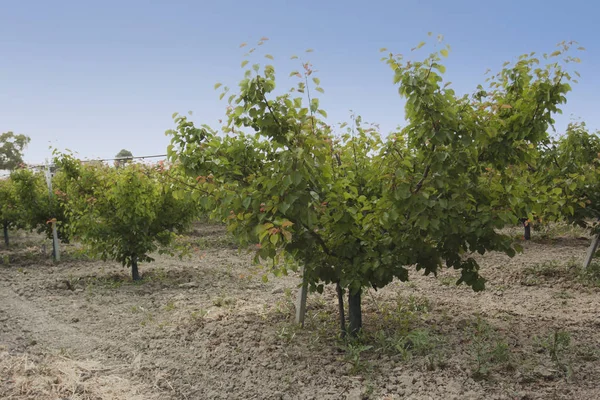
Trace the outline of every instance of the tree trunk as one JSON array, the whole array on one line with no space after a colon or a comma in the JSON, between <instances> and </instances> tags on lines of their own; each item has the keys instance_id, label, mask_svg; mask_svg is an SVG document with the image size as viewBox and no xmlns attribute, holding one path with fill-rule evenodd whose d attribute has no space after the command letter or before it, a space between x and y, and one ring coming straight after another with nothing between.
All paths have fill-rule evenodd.
<instances>
[{"instance_id":1,"label":"tree trunk","mask_svg":"<svg viewBox=\"0 0 600 400\"><path fill-rule=\"evenodd\" d=\"M357 336L362 326L361 298L362 289L353 295L349 289L348 301L349 307L349 331L352 336Z\"/></svg>"},{"instance_id":2,"label":"tree trunk","mask_svg":"<svg viewBox=\"0 0 600 400\"><path fill-rule=\"evenodd\" d=\"M524 228L524 236L525 240L530 240L531 238L531 228L529 224L526 224Z\"/></svg>"},{"instance_id":3,"label":"tree trunk","mask_svg":"<svg viewBox=\"0 0 600 400\"><path fill-rule=\"evenodd\" d=\"M6 247L8 248L9 246L9 239L8 228L8 224L3 224L4 239Z\"/></svg>"},{"instance_id":4,"label":"tree trunk","mask_svg":"<svg viewBox=\"0 0 600 400\"><path fill-rule=\"evenodd\" d=\"M137 260L137 256L133 256L131 261L132 273L132 278L134 281L138 281L141 279L139 274Z\"/></svg>"},{"instance_id":5,"label":"tree trunk","mask_svg":"<svg viewBox=\"0 0 600 400\"><path fill-rule=\"evenodd\" d=\"M338 299L339 316L341 337L344 338L346 335L346 326L344 306L343 292L341 286L339 282L336 283L336 288Z\"/></svg>"},{"instance_id":6,"label":"tree trunk","mask_svg":"<svg viewBox=\"0 0 600 400\"><path fill-rule=\"evenodd\" d=\"M524 229L524 239L526 240L530 240L531 238L531 228L530 224L527 219L525 219L521 221L523 221Z\"/></svg>"}]
</instances>

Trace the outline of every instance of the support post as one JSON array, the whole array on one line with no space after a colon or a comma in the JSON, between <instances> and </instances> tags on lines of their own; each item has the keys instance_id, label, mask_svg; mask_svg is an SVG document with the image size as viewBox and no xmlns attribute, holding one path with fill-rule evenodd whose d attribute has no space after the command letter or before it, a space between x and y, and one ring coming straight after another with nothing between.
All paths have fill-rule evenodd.
<instances>
[{"instance_id":1,"label":"support post","mask_svg":"<svg viewBox=\"0 0 600 400\"><path fill-rule=\"evenodd\" d=\"M592 260L597 250L600 243L600 235L595 235L592 239L591 245L588 249L585 260L583 266L584 269L587 269L591 263Z\"/></svg>"},{"instance_id":2,"label":"support post","mask_svg":"<svg viewBox=\"0 0 600 400\"><path fill-rule=\"evenodd\" d=\"M56 262L60 261L60 249L58 237L57 233L56 220L51 221L53 241L53 257ZM50 200L53 196L52 187L52 176L50 168L50 164L46 160L46 179L48 187L49 195Z\"/></svg>"},{"instance_id":3,"label":"support post","mask_svg":"<svg viewBox=\"0 0 600 400\"><path fill-rule=\"evenodd\" d=\"M305 277L304 276L304 267L302 267L302 285L299 290L296 302L296 313L295 320L296 324L300 324L304 327L305 316L306 312L307 294L308 289Z\"/></svg>"}]
</instances>

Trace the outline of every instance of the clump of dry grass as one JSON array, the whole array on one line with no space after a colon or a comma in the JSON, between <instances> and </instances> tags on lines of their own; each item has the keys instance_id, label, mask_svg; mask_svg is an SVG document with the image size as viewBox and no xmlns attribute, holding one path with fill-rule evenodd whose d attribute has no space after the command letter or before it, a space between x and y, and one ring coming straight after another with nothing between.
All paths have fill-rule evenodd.
<instances>
[{"instance_id":1,"label":"clump of dry grass","mask_svg":"<svg viewBox=\"0 0 600 400\"><path fill-rule=\"evenodd\" d=\"M148 395L142 395L138 386L127 380L116 375L114 368L104 368L96 362L87 361L83 362L57 356L12 355L6 351L0 350L0 398L7 399L21 399L52 400L60 399L77 400L111 400L124 399L137 400L148 399Z\"/></svg>"}]
</instances>

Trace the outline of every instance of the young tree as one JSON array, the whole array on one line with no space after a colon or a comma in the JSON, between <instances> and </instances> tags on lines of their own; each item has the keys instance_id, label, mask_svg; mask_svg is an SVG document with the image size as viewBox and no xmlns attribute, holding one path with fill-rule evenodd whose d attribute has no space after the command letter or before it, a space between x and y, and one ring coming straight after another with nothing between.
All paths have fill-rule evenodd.
<instances>
[{"instance_id":1,"label":"young tree","mask_svg":"<svg viewBox=\"0 0 600 400\"><path fill-rule=\"evenodd\" d=\"M37 230L39 233L46 232L48 237L52 237L49 222L50 219L56 217L53 211L56 207L55 203L50 197L43 172L37 172L24 168L18 168L11 173L10 178L13 184L20 214L19 221L20 219L19 227L31 230Z\"/></svg>"},{"instance_id":2,"label":"young tree","mask_svg":"<svg viewBox=\"0 0 600 400\"><path fill-rule=\"evenodd\" d=\"M570 88L558 62L535 68L539 61L530 55L521 57L514 66L502 70L492 81L487 91L481 85L473 96L458 96L442 79L445 68L439 60L447 55L447 47L421 61L403 62L402 57L390 54L385 60L393 70L400 95L406 99L406 127L383 140L375 128L364 128L359 116L355 118L345 134L337 135L321 117L327 117L314 93L323 91L310 63L303 63L303 74L294 71L289 75L300 77L299 84L288 93L275 96L275 67L252 65L239 85L239 93L230 96L223 136L204 124L199 129L184 116L175 115L177 129L168 131L172 138L168 151L169 157L181 163L187 174L197 177L199 190L210 194L203 206L213 211L213 217L227 220L229 229L243 244L257 244L256 261L272 260L272 271L278 275L299 264L304 265L304 279L312 290L322 291L323 284L336 283L342 333L346 329L342 296L348 290L350 332L355 335L362 327L361 292L364 287L382 288L396 278L406 282L410 265L434 275L443 264L462 271L460 282L468 283L475 290L483 290L485 281L479 274L479 266L468 253L495 250L515 255L511 239L497 233L496 229L517 221L519 215L510 210L510 202L518 200L523 193L498 197L499 190L509 178L504 172L508 165L519 165L527 161L529 148L547 137L548 124ZM488 175L492 169L502 174L496 186L490 187ZM295 261L291 267L281 260Z\"/></svg>"},{"instance_id":3,"label":"young tree","mask_svg":"<svg viewBox=\"0 0 600 400\"><path fill-rule=\"evenodd\" d=\"M528 188L530 192L530 201L521 204L524 215L529 215L529 219L536 220L539 225L550 222L561 222L579 226L589 230L592 235L597 235L600 231L600 226L597 222L600 218L600 196L598 192L600 188L599 172L600 164L600 135L589 132L584 123L571 123L564 134L550 140L536 150L534 159L527 168L513 169L513 176L517 185Z\"/></svg>"},{"instance_id":4,"label":"young tree","mask_svg":"<svg viewBox=\"0 0 600 400\"><path fill-rule=\"evenodd\" d=\"M21 220L22 211L19 206L17 194L15 190L14 183L10 178L0 180L0 223L2 224L5 244L8 249L9 245L9 229L17 227L21 224L22 218Z\"/></svg>"},{"instance_id":5,"label":"young tree","mask_svg":"<svg viewBox=\"0 0 600 400\"><path fill-rule=\"evenodd\" d=\"M70 223L70 229L74 236L90 247L92 251L104 260L110 259L115 260L131 268L133 281L141 279L138 268L138 262L150 262L154 260L149 254L157 250L161 253L172 253L168 248L176 232L184 231L197 215L197 208L194 202L176 199L173 193L177 188L165 179L156 167L139 164L130 164L118 169L106 166L84 165L68 155L58 155L54 161L64 175L58 193Z\"/></svg>"}]
</instances>

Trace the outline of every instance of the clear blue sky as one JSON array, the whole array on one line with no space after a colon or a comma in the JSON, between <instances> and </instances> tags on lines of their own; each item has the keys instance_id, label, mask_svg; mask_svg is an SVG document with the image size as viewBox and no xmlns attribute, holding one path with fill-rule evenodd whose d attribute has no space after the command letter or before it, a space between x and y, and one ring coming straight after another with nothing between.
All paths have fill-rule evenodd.
<instances>
[{"instance_id":1,"label":"clear blue sky","mask_svg":"<svg viewBox=\"0 0 600 400\"><path fill-rule=\"evenodd\" d=\"M486 69L498 70L503 62L530 51L549 52L562 40L576 40L587 49L578 68L582 78L571 94L557 127L564 129L571 114L586 121L592 129L600 128L600 29L597 23L600 7L591 0L416 1L287 1L283 0L219 1L164 0L44 1L19 0L0 2L0 132L12 131L29 135L32 141L25 153L26 162L40 162L50 156L49 145L78 152L81 157L112 157L123 147L138 155L163 154L168 141L164 131L173 127L171 113L193 111L195 121L218 127L217 120L224 115L225 101L220 101L212 86L219 81L234 87L243 74L240 65L243 53L238 44L246 41L254 43L263 35L271 39L264 50L276 56L275 65L283 78L293 67L288 57L313 47L316 51L307 55L318 71L326 94L319 97L332 122L347 121L350 109L362 115L364 120L380 123L384 134L403 122L403 104L392 84L392 72L380 59L379 48L386 47L396 53L406 53L427 36L427 32L441 33L452 47L445 74L459 92L469 92L483 82Z\"/></svg>"}]
</instances>

